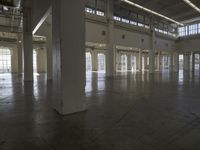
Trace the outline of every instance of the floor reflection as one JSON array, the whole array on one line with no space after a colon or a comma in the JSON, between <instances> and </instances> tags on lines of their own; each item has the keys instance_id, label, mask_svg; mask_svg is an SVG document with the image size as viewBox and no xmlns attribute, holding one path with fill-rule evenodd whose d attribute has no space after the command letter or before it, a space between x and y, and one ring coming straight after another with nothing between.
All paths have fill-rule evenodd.
<instances>
[{"instance_id":1,"label":"floor reflection","mask_svg":"<svg viewBox=\"0 0 200 150\"><path fill-rule=\"evenodd\" d=\"M4 74L0 76L0 128L2 129L0 133L0 149L5 149L14 150L18 149L22 150L43 149L84 149L91 150L114 149L119 150L124 149L124 144L128 150L141 150L146 149L150 150L161 149L179 149L184 144L185 149L200 149L199 141L200 137L199 120L200 112L199 108L200 104L199 97L200 97L199 90L200 87L199 72L190 73L182 71L176 73L164 72L157 72L150 74L146 71L144 72L129 72L125 74L118 73L113 77L105 77L105 73L86 73L86 95L87 111L67 116L61 116L51 107L52 91L52 82L46 82L46 74L34 75L34 82L23 82L23 78L16 75ZM1 141L5 141L2 146ZM173 144L168 144L172 142L173 140Z\"/></svg>"}]
</instances>

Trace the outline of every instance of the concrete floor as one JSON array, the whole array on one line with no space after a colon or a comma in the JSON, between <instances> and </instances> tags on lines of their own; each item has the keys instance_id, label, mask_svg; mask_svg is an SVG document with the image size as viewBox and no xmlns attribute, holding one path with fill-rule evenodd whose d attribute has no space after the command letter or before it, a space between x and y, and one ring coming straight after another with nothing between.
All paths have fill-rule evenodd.
<instances>
[{"instance_id":1,"label":"concrete floor","mask_svg":"<svg viewBox=\"0 0 200 150\"><path fill-rule=\"evenodd\" d=\"M51 83L46 83L44 75L35 76L35 83L24 83L16 76L4 75L0 75L0 150L200 150L200 77L197 71L195 75L186 73L172 74L166 73L157 73L153 76L147 73L141 74L132 74L117 76L111 79L105 78L103 74L87 74L86 98L88 111L68 116L60 116L50 107L51 95Z\"/></svg>"}]
</instances>

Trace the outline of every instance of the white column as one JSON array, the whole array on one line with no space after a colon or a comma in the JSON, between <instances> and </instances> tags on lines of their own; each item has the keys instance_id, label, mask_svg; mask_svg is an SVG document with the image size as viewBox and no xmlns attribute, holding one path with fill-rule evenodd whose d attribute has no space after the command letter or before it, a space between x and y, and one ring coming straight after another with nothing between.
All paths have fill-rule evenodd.
<instances>
[{"instance_id":1,"label":"white column","mask_svg":"<svg viewBox=\"0 0 200 150\"><path fill-rule=\"evenodd\" d=\"M191 66L192 72L196 71L195 70L195 53L193 51L191 54L192 63Z\"/></svg>"},{"instance_id":2,"label":"white column","mask_svg":"<svg viewBox=\"0 0 200 150\"><path fill-rule=\"evenodd\" d=\"M119 71L121 69L120 66L120 52L118 51L116 51L116 71Z\"/></svg>"},{"instance_id":3,"label":"white column","mask_svg":"<svg viewBox=\"0 0 200 150\"><path fill-rule=\"evenodd\" d=\"M174 71L177 72L179 71L179 55L176 51L174 54Z\"/></svg>"},{"instance_id":4,"label":"white column","mask_svg":"<svg viewBox=\"0 0 200 150\"><path fill-rule=\"evenodd\" d=\"M53 54L53 99L52 104L53 108L61 114L65 115L83 111L85 110L85 68L85 4L83 0L53 0L52 9L52 24Z\"/></svg>"},{"instance_id":5,"label":"white column","mask_svg":"<svg viewBox=\"0 0 200 150\"><path fill-rule=\"evenodd\" d=\"M12 54L11 52L11 73L15 74L16 73L18 72L18 59L17 48L16 47L12 47L11 50Z\"/></svg>"},{"instance_id":6,"label":"white column","mask_svg":"<svg viewBox=\"0 0 200 150\"><path fill-rule=\"evenodd\" d=\"M142 51L143 50L139 49L139 53L138 57L139 61L138 60L139 66L139 71L142 72Z\"/></svg>"},{"instance_id":7,"label":"white column","mask_svg":"<svg viewBox=\"0 0 200 150\"><path fill-rule=\"evenodd\" d=\"M187 53L185 53L184 56L184 70L187 71L189 70L190 58L189 54Z\"/></svg>"},{"instance_id":8,"label":"white column","mask_svg":"<svg viewBox=\"0 0 200 150\"><path fill-rule=\"evenodd\" d=\"M155 32L156 31L152 30L152 35L151 46L151 50L149 50L149 73L154 73L155 65Z\"/></svg>"},{"instance_id":9,"label":"white column","mask_svg":"<svg viewBox=\"0 0 200 150\"><path fill-rule=\"evenodd\" d=\"M106 76L110 77L114 75L115 73L115 54L114 37L114 23L113 18L114 4L113 0L107 0L107 13L108 29L108 36L107 43L106 60Z\"/></svg>"},{"instance_id":10,"label":"white column","mask_svg":"<svg viewBox=\"0 0 200 150\"><path fill-rule=\"evenodd\" d=\"M173 72L174 65L173 62L173 52L170 52L169 56L170 58L169 64L170 62L169 67L169 71L172 72Z\"/></svg>"},{"instance_id":11,"label":"white column","mask_svg":"<svg viewBox=\"0 0 200 150\"><path fill-rule=\"evenodd\" d=\"M53 76L53 69L52 58L53 60L52 56L53 58L52 54L53 56L52 51L52 25L49 25L47 30L48 30L47 38L46 47L47 57L46 55L47 59L47 80L52 80Z\"/></svg>"},{"instance_id":12,"label":"white column","mask_svg":"<svg viewBox=\"0 0 200 150\"><path fill-rule=\"evenodd\" d=\"M91 53L92 57L92 71L98 71L98 55L97 51L93 50L92 51Z\"/></svg>"},{"instance_id":13,"label":"white column","mask_svg":"<svg viewBox=\"0 0 200 150\"><path fill-rule=\"evenodd\" d=\"M129 53L127 53L127 70L130 71L131 71L131 54Z\"/></svg>"},{"instance_id":14,"label":"white column","mask_svg":"<svg viewBox=\"0 0 200 150\"><path fill-rule=\"evenodd\" d=\"M22 38L22 34L18 34L17 38L17 42L18 56L18 75L22 75L23 69L23 55L22 57L23 53Z\"/></svg>"},{"instance_id":15,"label":"white column","mask_svg":"<svg viewBox=\"0 0 200 150\"><path fill-rule=\"evenodd\" d=\"M160 71L161 71L161 53L162 52L158 51L157 60L157 70Z\"/></svg>"},{"instance_id":16,"label":"white column","mask_svg":"<svg viewBox=\"0 0 200 150\"><path fill-rule=\"evenodd\" d=\"M144 54L144 68L146 71L147 67L147 56L148 55Z\"/></svg>"},{"instance_id":17,"label":"white column","mask_svg":"<svg viewBox=\"0 0 200 150\"><path fill-rule=\"evenodd\" d=\"M32 29L32 20L31 1L25 1L24 4L23 22L23 37L24 59L24 81L33 81L33 51Z\"/></svg>"}]
</instances>

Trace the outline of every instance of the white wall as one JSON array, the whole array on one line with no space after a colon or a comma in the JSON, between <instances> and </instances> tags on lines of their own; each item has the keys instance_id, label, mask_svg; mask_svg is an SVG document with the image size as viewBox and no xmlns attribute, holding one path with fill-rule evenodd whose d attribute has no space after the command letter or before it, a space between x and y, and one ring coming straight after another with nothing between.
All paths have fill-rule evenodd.
<instances>
[{"instance_id":1,"label":"white wall","mask_svg":"<svg viewBox=\"0 0 200 150\"><path fill-rule=\"evenodd\" d=\"M91 22L86 21L86 40L87 42L102 43L106 43L107 39L107 25L106 24L102 24ZM102 35L104 34L101 32L105 32L106 34L106 35Z\"/></svg>"},{"instance_id":2,"label":"white wall","mask_svg":"<svg viewBox=\"0 0 200 150\"><path fill-rule=\"evenodd\" d=\"M150 49L151 45L151 33L147 29L141 28L131 27L126 25L125 24L123 28L122 25L116 24L115 23L114 35L115 39L114 40L115 45L116 45L139 48L144 49ZM102 43L106 43L107 39L107 25L103 23L96 22L86 21L86 40L87 42ZM163 37L158 34L156 34L156 50L166 51L167 50L176 50L175 40L173 38L171 39L168 37ZM105 36L104 34L103 36L102 32L106 32ZM125 36L125 38L121 38L124 36Z\"/></svg>"},{"instance_id":3,"label":"white wall","mask_svg":"<svg viewBox=\"0 0 200 150\"><path fill-rule=\"evenodd\" d=\"M177 42L177 50L182 51L200 51L200 37L193 37L195 38L185 39L183 38Z\"/></svg>"},{"instance_id":4,"label":"white wall","mask_svg":"<svg viewBox=\"0 0 200 150\"><path fill-rule=\"evenodd\" d=\"M134 47L144 49L149 49L151 45L150 40L151 42L151 39L150 35L145 34L141 32L140 33L136 31L130 31L117 27L115 27L114 33L115 39L114 41L116 45L126 46L130 47ZM121 37L125 36L125 38L124 39ZM142 42L142 39L144 39L144 42Z\"/></svg>"}]
</instances>

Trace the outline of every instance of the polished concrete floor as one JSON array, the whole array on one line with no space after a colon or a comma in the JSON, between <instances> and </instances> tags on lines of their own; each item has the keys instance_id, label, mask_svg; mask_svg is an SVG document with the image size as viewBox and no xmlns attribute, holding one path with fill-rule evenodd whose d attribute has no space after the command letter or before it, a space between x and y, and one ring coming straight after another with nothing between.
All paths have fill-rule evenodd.
<instances>
[{"instance_id":1,"label":"polished concrete floor","mask_svg":"<svg viewBox=\"0 0 200 150\"><path fill-rule=\"evenodd\" d=\"M165 72L152 75L136 73L131 73L118 75L112 78L105 78L103 74L87 73L86 98L88 111L68 116L59 116L51 107L51 83L45 81L45 75L35 76L35 83L23 83L21 78L14 75L0 74L0 150L200 150L200 75L198 71L195 74L191 73L172 73Z\"/></svg>"}]
</instances>

